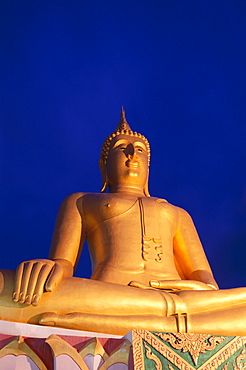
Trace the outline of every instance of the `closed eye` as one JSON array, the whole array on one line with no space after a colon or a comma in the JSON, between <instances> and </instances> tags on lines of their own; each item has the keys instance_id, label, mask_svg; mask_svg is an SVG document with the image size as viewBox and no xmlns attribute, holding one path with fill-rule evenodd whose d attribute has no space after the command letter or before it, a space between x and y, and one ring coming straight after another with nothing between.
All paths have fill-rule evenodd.
<instances>
[{"instance_id":1,"label":"closed eye","mask_svg":"<svg viewBox=\"0 0 246 370\"><path fill-rule=\"evenodd\" d=\"M136 147L136 151L140 153L144 153L145 151L145 149L141 147Z\"/></svg>"}]
</instances>

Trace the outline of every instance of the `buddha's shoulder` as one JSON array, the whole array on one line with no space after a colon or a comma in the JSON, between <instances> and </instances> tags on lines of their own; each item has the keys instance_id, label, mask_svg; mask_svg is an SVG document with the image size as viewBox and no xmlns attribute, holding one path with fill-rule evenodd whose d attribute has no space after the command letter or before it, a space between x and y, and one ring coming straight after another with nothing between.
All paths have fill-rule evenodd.
<instances>
[{"instance_id":1,"label":"buddha's shoulder","mask_svg":"<svg viewBox=\"0 0 246 370\"><path fill-rule=\"evenodd\" d=\"M106 195L109 195L107 194L98 193L82 192L75 192L77 193L72 193L67 196L64 200L65 201L71 201L84 198L93 199L97 199L101 198Z\"/></svg>"},{"instance_id":2,"label":"buddha's shoulder","mask_svg":"<svg viewBox=\"0 0 246 370\"><path fill-rule=\"evenodd\" d=\"M159 206L162 212L166 212L167 211L174 214L174 215L183 217L185 216L189 216L188 212L184 209L178 206L174 205L170 203L165 199L159 198L152 198L155 199Z\"/></svg>"}]
</instances>

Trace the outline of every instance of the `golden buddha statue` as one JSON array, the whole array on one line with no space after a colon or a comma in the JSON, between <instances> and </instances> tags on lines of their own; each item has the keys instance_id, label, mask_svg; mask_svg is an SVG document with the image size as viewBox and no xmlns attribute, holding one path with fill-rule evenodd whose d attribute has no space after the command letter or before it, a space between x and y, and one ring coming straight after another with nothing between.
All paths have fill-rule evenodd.
<instances>
[{"instance_id":1,"label":"golden buddha statue","mask_svg":"<svg viewBox=\"0 0 246 370\"><path fill-rule=\"evenodd\" d=\"M113 334L125 334L133 328L169 332L184 332L226 335L246 335L246 319L242 319L246 311L246 287L219 291L192 220L186 211L170 204L166 200L149 196L148 188L148 169L150 157L149 143L144 136L131 130L122 111L120 121L115 131L104 141L100 161L103 184L102 193L78 193L68 196L63 202L59 211L54 232L49 259L39 259L23 262L18 266L17 271L0 270L0 317L5 320L57 326ZM85 239L87 239L91 257L93 273L90 279L77 278L73 277L73 271L79 256ZM110 193L104 193L108 187Z\"/></svg>"}]
</instances>

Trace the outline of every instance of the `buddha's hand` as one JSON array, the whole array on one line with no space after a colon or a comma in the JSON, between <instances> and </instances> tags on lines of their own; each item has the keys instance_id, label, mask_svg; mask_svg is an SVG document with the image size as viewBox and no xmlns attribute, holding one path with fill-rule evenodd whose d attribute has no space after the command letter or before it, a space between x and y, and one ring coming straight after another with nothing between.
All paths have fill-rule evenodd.
<instances>
[{"instance_id":1,"label":"buddha's hand","mask_svg":"<svg viewBox=\"0 0 246 370\"><path fill-rule=\"evenodd\" d=\"M129 282L128 286L134 287L142 289L156 289L154 288L153 288L149 285L147 285L141 282L136 281L133 281Z\"/></svg>"},{"instance_id":2,"label":"buddha's hand","mask_svg":"<svg viewBox=\"0 0 246 370\"><path fill-rule=\"evenodd\" d=\"M15 279L15 289L13 295L13 301L30 305L31 304L35 306L38 304L44 291L49 292L53 291L56 286L60 283L61 279L65 276L72 276L73 272L72 264L68 261L63 259L52 260L46 259L37 259L23 262L17 267Z\"/></svg>"},{"instance_id":3,"label":"buddha's hand","mask_svg":"<svg viewBox=\"0 0 246 370\"><path fill-rule=\"evenodd\" d=\"M215 290L218 289L214 286L210 284L206 284L206 283L194 280L151 280L149 283L150 287L157 289L168 290L172 291L189 290Z\"/></svg>"}]
</instances>

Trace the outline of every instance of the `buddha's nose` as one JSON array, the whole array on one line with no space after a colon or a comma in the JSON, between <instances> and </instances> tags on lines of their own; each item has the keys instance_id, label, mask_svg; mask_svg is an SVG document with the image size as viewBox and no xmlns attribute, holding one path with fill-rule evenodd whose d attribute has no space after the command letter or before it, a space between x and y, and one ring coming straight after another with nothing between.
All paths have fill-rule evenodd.
<instances>
[{"instance_id":1,"label":"buddha's nose","mask_svg":"<svg viewBox=\"0 0 246 370\"><path fill-rule=\"evenodd\" d=\"M138 155L137 155L135 147L133 145L129 148L128 159L135 160L139 159L138 158Z\"/></svg>"}]
</instances>

